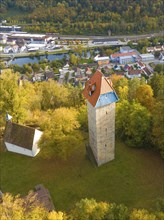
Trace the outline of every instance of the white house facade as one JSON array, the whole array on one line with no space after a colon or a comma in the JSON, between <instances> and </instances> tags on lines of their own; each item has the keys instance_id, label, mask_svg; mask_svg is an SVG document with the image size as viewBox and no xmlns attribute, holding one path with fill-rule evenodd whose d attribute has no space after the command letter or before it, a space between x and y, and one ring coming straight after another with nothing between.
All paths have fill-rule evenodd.
<instances>
[{"instance_id":1,"label":"white house facade","mask_svg":"<svg viewBox=\"0 0 164 220\"><path fill-rule=\"evenodd\" d=\"M42 135L42 132L36 129L29 127L17 124L10 121L9 120L6 124L5 133L4 139L5 145L8 151L21 154L28 156L34 157L38 154L40 150L38 146L38 142L40 139Z\"/></svg>"}]
</instances>

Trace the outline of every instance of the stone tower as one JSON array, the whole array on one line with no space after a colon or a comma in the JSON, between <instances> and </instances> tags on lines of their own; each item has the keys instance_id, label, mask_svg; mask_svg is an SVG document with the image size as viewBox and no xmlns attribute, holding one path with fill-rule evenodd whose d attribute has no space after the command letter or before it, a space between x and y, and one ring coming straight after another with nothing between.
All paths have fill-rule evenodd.
<instances>
[{"instance_id":1,"label":"stone tower","mask_svg":"<svg viewBox=\"0 0 164 220\"><path fill-rule=\"evenodd\" d=\"M87 99L88 115L89 137L89 146L92 151L98 166L107 163L115 158L115 103L119 100L112 86L111 81L106 78L101 72L102 71L97 70L95 74L87 81L83 93L84 97Z\"/></svg>"}]
</instances>

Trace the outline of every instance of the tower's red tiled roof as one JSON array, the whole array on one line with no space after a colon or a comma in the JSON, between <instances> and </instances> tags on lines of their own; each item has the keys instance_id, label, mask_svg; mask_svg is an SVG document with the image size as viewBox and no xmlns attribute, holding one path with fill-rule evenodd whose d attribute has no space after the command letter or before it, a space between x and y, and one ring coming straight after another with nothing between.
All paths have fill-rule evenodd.
<instances>
[{"instance_id":1,"label":"tower's red tiled roof","mask_svg":"<svg viewBox=\"0 0 164 220\"><path fill-rule=\"evenodd\" d=\"M84 89L83 92L84 97L93 105L91 106L95 106L99 97L101 94L105 94L113 91L112 84L101 72L102 71L97 70L93 76L87 81Z\"/></svg>"}]
</instances>

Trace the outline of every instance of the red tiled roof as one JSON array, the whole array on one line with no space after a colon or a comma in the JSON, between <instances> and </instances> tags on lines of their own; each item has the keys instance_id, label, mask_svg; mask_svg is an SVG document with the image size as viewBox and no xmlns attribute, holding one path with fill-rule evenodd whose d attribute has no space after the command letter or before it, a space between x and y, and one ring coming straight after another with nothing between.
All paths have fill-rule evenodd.
<instances>
[{"instance_id":1,"label":"red tiled roof","mask_svg":"<svg viewBox=\"0 0 164 220\"><path fill-rule=\"evenodd\" d=\"M138 64L141 66L139 67L144 67L145 66L142 62L138 62Z\"/></svg>"},{"instance_id":2,"label":"red tiled roof","mask_svg":"<svg viewBox=\"0 0 164 220\"><path fill-rule=\"evenodd\" d=\"M113 59L114 58L126 56L131 56L136 55L136 52L130 52L126 53L116 53L111 55Z\"/></svg>"},{"instance_id":3,"label":"red tiled roof","mask_svg":"<svg viewBox=\"0 0 164 220\"><path fill-rule=\"evenodd\" d=\"M91 106L95 106L100 95L103 94L113 91L112 85L109 80L105 77L104 76L101 72L102 71L97 70L93 76L87 81L84 89L83 92L84 97L93 105Z\"/></svg>"},{"instance_id":4,"label":"red tiled roof","mask_svg":"<svg viewBox=\"0 0 164 220\"><path fill-rule=\"evenodd\" d=\"M131 70L127 73L130 75L142 74L140 73L143 71L140 70Z\"/></svg>"},{"instance_id":5,"label":"red tiled roof","mask_svg":"<svg viewBox=\"0 0 164 220\"><path fill-rule=\"evenodd\" d=\"M145 73L149 76L152 74L150 70L146 67L143 69Z\"/></svg>"}]
</instances>

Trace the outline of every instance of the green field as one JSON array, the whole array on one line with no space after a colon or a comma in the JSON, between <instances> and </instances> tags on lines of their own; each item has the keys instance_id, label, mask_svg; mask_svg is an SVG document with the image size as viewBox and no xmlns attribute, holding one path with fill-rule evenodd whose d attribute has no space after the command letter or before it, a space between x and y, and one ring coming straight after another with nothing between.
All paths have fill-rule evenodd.
<instances>
[{"instance_id":1,"label":"green field","mask_svg":"<svg viewBox=\"0 0 164 220\"><path fill-rule=\"evenodd\" d=\"M20 194L24 195L37 184L43 183L48 188L50 192L57 210L69 210L74 204L82 198L94 198L98 201L105 201L110 202L123 203L131 208L135 207L139 208L143 207L148 209L152 207L156 199L163 196L163 161L157 154L151 151L142 149L132 149L117 141L116 146L116 159L109 163L98 168L88 160L85 154L85 147L81 145L68 161L62 161L55 159L49 160L45 160L39 157L31 158L7 152L0 152L0 189L3 192L10 192L14 194Z\"/></svg>"}]
</instances>

